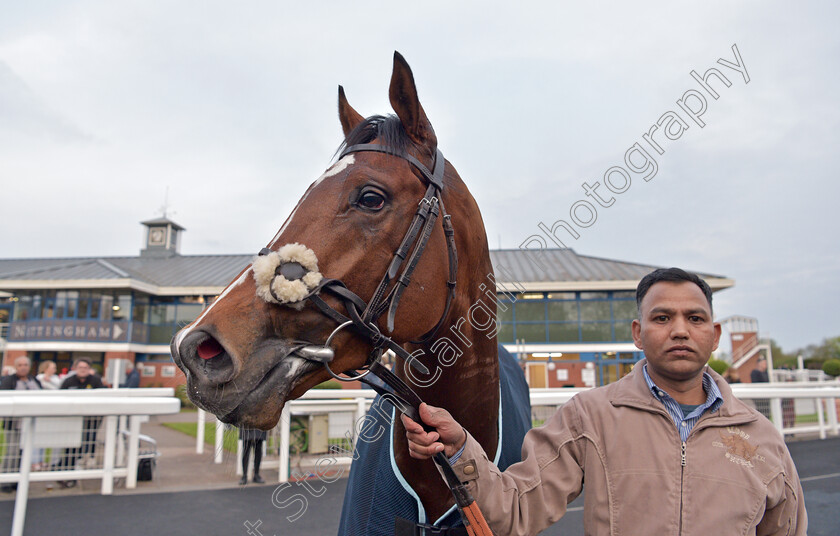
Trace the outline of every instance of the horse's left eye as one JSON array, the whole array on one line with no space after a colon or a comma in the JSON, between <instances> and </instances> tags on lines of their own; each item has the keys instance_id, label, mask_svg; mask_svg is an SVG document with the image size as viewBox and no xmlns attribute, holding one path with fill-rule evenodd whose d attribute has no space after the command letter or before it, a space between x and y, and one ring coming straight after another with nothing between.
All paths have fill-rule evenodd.
<instances>
[{"instance_id":1,"label":"horse's left eye","mask_svg":"<svg viewBox=\"0 0 840 536\"><path fill-rule=\"evenodd\" d=\"M365 191L360 196L357 202L360 207L368 210L377 211L383 208L385 203L385 197L381 194L375 191Z\"/></svg>"}]
</instances>

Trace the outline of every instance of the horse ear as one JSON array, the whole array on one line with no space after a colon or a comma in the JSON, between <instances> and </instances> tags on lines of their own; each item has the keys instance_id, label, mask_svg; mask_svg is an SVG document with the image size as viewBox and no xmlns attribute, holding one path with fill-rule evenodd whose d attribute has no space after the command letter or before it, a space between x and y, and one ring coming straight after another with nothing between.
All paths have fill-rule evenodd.
<instances>
[{"instance_id":1,"label":"horse ear","mask_svg":"<svg viewBox=\"0 0 840 536\"><path fill-rule=\"evenodd\" d=\"M409 137L416 143L427 146L433 154L437 146L437 140L433 129L418 99L416 87L411 69L401 54L395 51L393 70L389 91L389 96L392 107L401 121Z\"/></svg>"},{"instance_id":2,"label":"horse ear","mask_svg":"<svg viewBox=\"0 0 840 536\"><path fill-rule=\"evenodd\" d=\"M351 106L347 100L343 87L339 84L338 89L338 103L339 117L345 138L350 134L354 128L364 121L364 118Z\"/></svg>"}]
</instances>

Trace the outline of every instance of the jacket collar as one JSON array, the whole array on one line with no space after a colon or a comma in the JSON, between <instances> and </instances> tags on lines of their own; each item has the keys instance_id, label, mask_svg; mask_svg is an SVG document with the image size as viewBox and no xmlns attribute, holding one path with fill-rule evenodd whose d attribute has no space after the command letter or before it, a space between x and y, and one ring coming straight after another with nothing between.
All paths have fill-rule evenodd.
<instances>
[{"instance_id":1,"label":"jacket collar","mask_svg":"<svg viewBox=\"0 0 840 536\"><path fill-rule=\"evenodd\" d=\"M626 376L617 382L607 387L612 389L609 398L612 406L628 406L659 413L665 412L665 408L651 393L644 378L642 370L646 363L646 359L642 359L634 365L633 370ZM727 382L718 374L707 366L704 371L709 373L721 393L723 402L718 411L720 417L736 419L742 421L755 421L756 417L745 404L733 396L732 391Z\"/></svg>"}]
</instances>

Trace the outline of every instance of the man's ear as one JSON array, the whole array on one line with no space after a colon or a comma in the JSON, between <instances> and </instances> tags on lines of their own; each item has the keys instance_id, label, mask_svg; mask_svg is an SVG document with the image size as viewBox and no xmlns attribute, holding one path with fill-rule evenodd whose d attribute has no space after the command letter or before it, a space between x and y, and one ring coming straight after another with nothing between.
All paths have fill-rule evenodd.
<instances>
[{"instance_id":1,"label":"man's ear","mask_svg":"<svg viewBox=\"0 0 840 536\"><path fill-rule=\"evenodd\" d=\"M641 338L641 325L639 319L634 319L631 324L632 334L635 346L641 350L644 350Z\"/></svg>"},{"instance_id":2,"label":"man's ear","mask_svg":"<svg viewBox=\"0 0 840 536\"><path fill-rule=\"evenodd\" d=\"M719 345L720 339L722 332L721 324L716 322L715 324L714 322L714 328L715 334L714 345L712 349L713 351L717 349Z\"/></svg>"}]
</instances>

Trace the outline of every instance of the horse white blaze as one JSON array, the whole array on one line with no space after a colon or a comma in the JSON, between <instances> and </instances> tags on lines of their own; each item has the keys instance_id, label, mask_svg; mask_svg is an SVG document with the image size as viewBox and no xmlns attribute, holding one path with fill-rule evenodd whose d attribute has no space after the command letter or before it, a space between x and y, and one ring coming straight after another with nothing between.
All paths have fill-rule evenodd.
<instances>
[{"instance_id":1,"label":"horse white blaze","mask_svg":"<svg viewBox=\"0 0 840 536\"><path fill-rule=\"evenodd\" d=\"M310 193L325 179L339 173L355 162L354 155L350 154L343 157L324 172L307 190L281 228L274 237L270 243L270 247L274 246L279 238L293 218L297 210ZM185 336L189 334L192 330L210 311L214 306L227 296L228 293L241 284L252 271L250 266L235 282L228 286L220 296L207 308L202 313L195 322L188 327L181 330L177 336L177 340L176 344L179 348Z\"/></svg>"},{"instance_id":2,"label":"horse white blaze","mask_svg":"<svg viewBox=\"0 0 840 536\"><path fill-rule=\"evenodd\" d=\"M220 301L228 295L228 293L241 284L248 276L252 272L252 268L250 267L243 272L235 282L228 286L218 298L208 307L200 315L191 325L181 330L177 336L176 348L180 346L185 336L191 332L192 330Z\"/></svg>"},{"instance_id":3,"label":"horse white blaze","mask_svg":"<svg viewBox=\"0 0 840 536\"><path fill-rule=\"evenodd\" d=\"M270 243L270 247L274 247L277 241L292 220L297 210L313 190L325 179L339 173L355 162L354 155L350 154L343 157L320 176L307 190L283 225L274 237Z\"/></svg>"}]
</instances>

